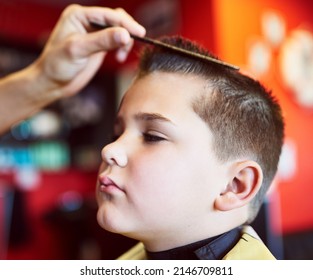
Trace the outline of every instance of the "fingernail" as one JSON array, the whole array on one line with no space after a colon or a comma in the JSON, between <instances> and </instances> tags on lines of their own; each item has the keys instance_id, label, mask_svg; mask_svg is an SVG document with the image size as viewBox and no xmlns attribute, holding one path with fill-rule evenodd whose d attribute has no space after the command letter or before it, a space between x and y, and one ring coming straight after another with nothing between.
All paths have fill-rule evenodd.
<instances>
[{"instance_id":1,"label":"fingernail","mask_svg":"<svg viewBox=\"0 0 313 280\"><path fill-rule=\"evenodd\" d=\"M119 44L127 44L129 42L130 38L129 33L128 35L127 31L119 31L115 33L114 36L115 41Z\"/></svg>"},{"instance_id":2,"label":"fingernail","mask_svg":"<svg viewBox=\"0 0 313 280\"><path fill-rule=\"evenodd\" d=\"M124 62L126 60L127 56L127 52L126 52L122 50L118 50L116 54L116 59L120 62Z\"/></svg>"},{"instance_id":3,"label":"fingernail","mask_svg":"<svg viewBox=\"0 0 313 280\"><path fill-rule=\"evenodd\" d=\"M142 25L138 25L140 34L143 36L146 34L146 30Z\"/></svg>"}]
</instances>

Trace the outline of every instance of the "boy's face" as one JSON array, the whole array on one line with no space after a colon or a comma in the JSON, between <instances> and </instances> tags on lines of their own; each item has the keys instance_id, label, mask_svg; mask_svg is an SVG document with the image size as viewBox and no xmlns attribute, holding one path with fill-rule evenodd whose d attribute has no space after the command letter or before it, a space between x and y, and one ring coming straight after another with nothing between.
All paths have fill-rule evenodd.
<instances>
[{"instance_id":1,"label":"boy's face","mask_svg":"<svg viewBox=\"0 0 313 280\"><path fill-rule=\"evenodd\" d=\"M204 80L196 76L164 73L154 73L136 81L127 92L119 110L115 127L116 141L104 147L102 154L103 162L100 169L96 192L99 207L98 214L98 222L104 228L143 241L149 250L161 250L178 246L201 239L206 238L210 229L214 232L214 209L214 201L227 184L227 166L218 162L212 150L212 135L207 125L192 109L191 103L194 98L204 90L205 84Z\"/></svg>"}]
</instances>

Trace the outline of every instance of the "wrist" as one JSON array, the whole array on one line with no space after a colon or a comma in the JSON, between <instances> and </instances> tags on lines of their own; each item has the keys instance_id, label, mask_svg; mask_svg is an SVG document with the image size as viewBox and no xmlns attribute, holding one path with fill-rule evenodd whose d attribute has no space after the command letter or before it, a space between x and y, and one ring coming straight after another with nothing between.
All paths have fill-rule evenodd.
<instances>
[{"instance_id":1,"label":"wrist","mask_svg":"<svg viewBox=\"0 0 313 280\"><path fill-rule=\"evenodd\" d=\"M35 62L22 71L24 71L24 76L26 88L27 97L32 104L37 108L41 108L51 103L56 101L61 98L61 94L56 84L50 79L45 75L44 71L40 66L39 62Z\"/></svg>"},{"instance_id":2,"label":"wrist","mask_svg":"<svg viewBox=\"0 0 313 280\"><path fill-rule=\"evenodd\" d=\"M0 134L8 130L11 126L24 119L32 115L47 105L59 99L59 95L57 91L52 89L57 87L52 84L35 64L33 64L26 68L0 79L0 96L1 100L0 105L1 119L0 130Z\"/></svg>"}]
</instances>

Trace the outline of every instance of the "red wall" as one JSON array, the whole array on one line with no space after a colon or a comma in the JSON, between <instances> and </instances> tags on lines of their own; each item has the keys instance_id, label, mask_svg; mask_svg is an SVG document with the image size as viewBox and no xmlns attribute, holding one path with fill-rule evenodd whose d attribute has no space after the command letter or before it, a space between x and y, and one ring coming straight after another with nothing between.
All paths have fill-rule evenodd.
<instances>
[{"instance_id":1,"label":"red wall","mask_svg":"<svg viewBox=\"0 0 313 280\"><path fill-rule=\"evenodd\" d=\"M11 246L6 254L6 258L11 259L62 259L66 254L62 245L62 238L57 238L59 230L53 223L49 221L48 216L61 209L62 203L66 202L63 197L68 198L68 202L75 199L87 201L93 199L96 176L96 172L84 172L76 170L66 170L55 172L40 172L38 184L28 191L20 189L16 182L14 173L0 174L1 183L0 188L6 186L7 190L11 189L13 191L19 189L22 195L16 203L23 202L21 212L23 220L18 218L14 221L16 227L22 226L19 235L24 236L18 243Z\"/></svg>"}]
</instances>

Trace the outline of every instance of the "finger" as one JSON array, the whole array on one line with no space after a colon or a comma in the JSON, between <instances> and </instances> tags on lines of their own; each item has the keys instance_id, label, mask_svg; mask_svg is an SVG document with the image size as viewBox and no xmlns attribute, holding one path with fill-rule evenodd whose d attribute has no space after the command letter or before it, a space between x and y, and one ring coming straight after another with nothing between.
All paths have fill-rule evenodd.
<instances>
[{"instance_id":1,"label":"finger","mask_svg":"<svg viewBox=\"0 0 313 280\"><path fill-rule=\"evenodd\" d=\"M127 12L120 8L116 9L103 8L95 7L84 7L80 12L80 16L85 17L85 22L86 24L92 21L105 25L119 26L123 27L133 34L139 36L144 36L146 32L145 28L136 21Z\"/></svg>"},{"instance_id":2,"label":"finger","mask_svg":"<svg viewBox=\"0 0 313 280\"><path fill-rule=\"evenodd\" d=\"M126 57L133 44L133 40L132 40L128 31L123 28L119 27L114 27L95 32L85 34L81 35L76 35L72 36L68 42L67 51L70 56L75 59L85 58L95 53L100 52L104 52L117 49L121 49L124 51L121 51Z\"/></svg>"},{"instance_id":3,"label":"finger","mask_svg":"<svg viewBox=\"0 0 313 280\"><path fill-rule=\"evenodd\" d=\"M124 62L126 59L133 45L133 40L131 43L126 45L126 46L119 48L116 53L116 57L117 61L122 62Z\"/></svg>"}]
</instances>

